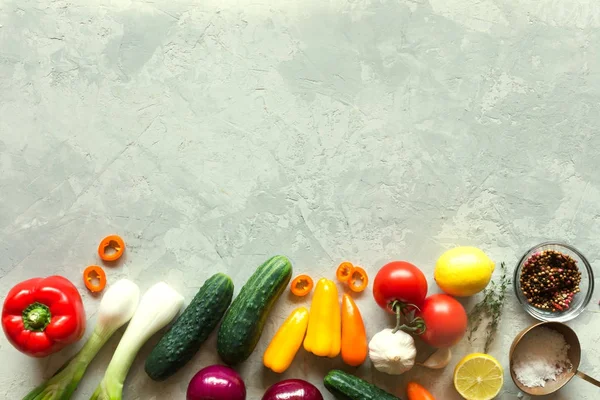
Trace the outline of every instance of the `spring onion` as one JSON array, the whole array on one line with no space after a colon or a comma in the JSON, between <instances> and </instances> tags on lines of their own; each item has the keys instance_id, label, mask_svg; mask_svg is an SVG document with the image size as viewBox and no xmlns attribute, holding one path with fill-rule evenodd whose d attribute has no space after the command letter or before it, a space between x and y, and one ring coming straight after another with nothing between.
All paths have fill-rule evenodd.
<instances>
[{"instance_id":1,"label":"spring onion","mask_svg":"<svg viewBox=\"0 0 600 400\"><path fill-rule=\"evenodd\" d=\"M117 282L106 291L100 303L96 325L93 333L79 353L62 367L57 374L25 396L23 400L69 400L76 389L88 366L100 349L117 330L131 319L137 307L139 299L139 286L128 280L124 279Z\"/></svg>"},{"instance_id":2,"label":"spring onion","mask_svg":"<svg viewBox=\"0 0 600 400\"><path fill-rule=\"evenodd\" d=\"M137 354L142 346L151 336L164 327L176 316L182 307L184 301L183 297L164 282L160 282L151 287L142 297L138 308L123 336L106 371L103 379L92 396L90 400L121 400L124 383L129 370Z\"/></svg>"}]
</instances>

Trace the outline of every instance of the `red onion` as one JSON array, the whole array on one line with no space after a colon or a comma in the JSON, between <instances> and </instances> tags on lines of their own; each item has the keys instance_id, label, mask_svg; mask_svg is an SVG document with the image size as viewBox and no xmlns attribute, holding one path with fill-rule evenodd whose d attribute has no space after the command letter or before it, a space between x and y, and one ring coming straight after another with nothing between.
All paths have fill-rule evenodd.
<instances>
[{"instance_id":1,"label":"red onion","mask_svg":"<svg viewBox=\"0 0 600 400\"><path fill-rule=\"evenodd\" d=\"M220 365L212 365L201 370L193 377L188 386L187 393L187 400L246 400L246 390L244 382L238 373L234 370L226 366Z\"/></svg>"},{"instance_id":2,"label":"red onion","mask_svg":"<svg viewBox=\"0 0 600 400\"><path fill-rule=\"evenodd\" d=\"M287 379L289 380L284 380L273 385L267 390L261 400L323 400L323 397L317 387L306 381L298 379Z\"/></svg>"}]
</instances>

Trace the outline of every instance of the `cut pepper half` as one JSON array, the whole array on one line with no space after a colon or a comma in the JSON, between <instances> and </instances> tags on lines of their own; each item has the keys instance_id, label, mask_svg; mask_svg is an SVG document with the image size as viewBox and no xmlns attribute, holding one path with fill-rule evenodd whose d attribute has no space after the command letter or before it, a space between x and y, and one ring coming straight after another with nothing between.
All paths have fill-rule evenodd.
<instances>
[{"instance_id":1,"label":"cut pepper half","mask_svg":"<svg viewBox=\"0 0 600 400\"><path fill-rule=\"evenodd\" d=\"M342 262L337 269L336 273L336 277L340 282L344 283L348 283L350 278L352 277L354 270L355 269L352 263L348 262Z\"/></svg>"},{"instance_id":2,"label":"cut pepper half","mask_svg":"<svg viewBox=\"0 0 600 400\"><path fill-rule=\"evenodd\" d=\"M115 261L121 257L125 250L125 244L123 240L120 236L116 235L111 235L104 238L101 242L98 248L98 253L101 259L105 261Z\"/></svg>"},{"instance_id":3,"label":"cut pepper half","mask_svg":"<svg viewBox=\"0 0 600 400\"><path fill-rule=\"evenodd\" d=\"M89 266L84 270L83 277L84 283L86 287L90 292L95 293L102 291L105 287L107 282L105 271L101 267L97 266Z\"/></svg>"},{"instance_id":4,"label":"cut pepper half","mask_svg":"<svg viewBox=\"0 0 600 400\"><path fill-rule=\"evenodd\" d=\"M365 290L368 285L368 276L366 272L363 268L359 267L354 267L352 273L347 282L351 290L355 292L361 292Z\"/></svg>"},{"instance_id":5,"label":"cut pepper half","mask_svg":"<svg viewBox=\"0 0 600 400\"><path fill-rule=\"evenodd\" d=\"M312 278L307 275L303 274L298 276L292 281L291 286L291 291L294 295L302 297L307 295L312 289L314 284Z\"/></svg>"}]
</instances>

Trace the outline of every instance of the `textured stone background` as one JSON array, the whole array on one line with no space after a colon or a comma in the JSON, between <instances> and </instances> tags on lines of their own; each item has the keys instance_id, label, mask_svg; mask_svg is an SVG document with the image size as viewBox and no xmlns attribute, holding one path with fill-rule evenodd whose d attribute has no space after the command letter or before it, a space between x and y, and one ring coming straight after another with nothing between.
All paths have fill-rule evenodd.
<instances>
[{"instance_id":1,"label":"textured stone background","mask_svg":"<svg viewBox=\"0 0 600 400\"><path fill-rule=\"evenodd\" d=\"M272 254L284 253L293 260L296 271L331 277L337 264L346 259L365 266L372 275L389 259L408 259L426 270L433 292L432 265L444 249L461 244L477 245L512 268L526 248L547 239L561 239L576 245L597 266L600 252L600 135L600 2L593 0L493 0L183 1L50 1L2 0L0 6L0 292L3 297L13 284L36 275L63 274L82 287L80 273L86 265L97 263L96 245L105 234L120 233L128 243L127 255L118 267L108 269L110 281L129 276L144 289L163 279L189 298L216 269L230 273L238 290L256 266ZM78 346L41 361L18 354L2 337L0 344L0 397L16 400L52 373ZM151 383L141 367L150 345L144 347L131 372L126 387L126 399L182 399L189 379L199 368L217 361L213 337L191 364L166 383ZM411 378L425 382L440 400L457 400L450 378L456 360L482 347L464 342L456 348L452 365L442 372L417 368L398 378L385 377L364 366L355 373L398 394ZM256 352L241 368L252 400L278 378L261 368L262 351L279 324L296 304L286 296L278 303ZM570 324L579 333L584 351L581 369L600 377L600 319L597 294L586 312ZM507 367L509 346L516 332L532 323L511 296L493 353ZM306 378L319 385L325 372L341 361L318 360L301 352L285 377ZM94 361L75 398L89 398L118 341L118 334ZM359 299L371 335L390 323L367 293ZM554 399L598 399L598 388L576 379ZM99 301L82 290L92 328ZM517 399L518 391L508 377L500 399Z\"/></svg>"}]
</instances>

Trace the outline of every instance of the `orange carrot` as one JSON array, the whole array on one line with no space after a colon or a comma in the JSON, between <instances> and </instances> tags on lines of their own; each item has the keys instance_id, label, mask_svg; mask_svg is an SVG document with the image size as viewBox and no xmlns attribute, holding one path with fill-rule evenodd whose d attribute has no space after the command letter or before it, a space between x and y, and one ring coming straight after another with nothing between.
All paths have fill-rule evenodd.
<instances>
[{"instance_id":1,"label":"orange carrot","mask_svg":"<svg viewBox=\"0 0 600 400\"><path fill-rule=\"evenodd\" d=\"M342 323L341 352L342 358L345 363L351 366L358 366L364 362L368 353L368 346L366 332L363 320L360 312L357 306L353 300L348 294L344 294L342 304Z\"/></svg>"},{"instance_id":2,"label":"orange carrot","mask_svg":"<svg viewBox=\"0 0 600 400\"><path fill-rule=\"evenodd\" d=\"M407 392L408 400L436 400L433 396L429 391L419 384L415 382L409 382L407 388Z\"/></svg>"}]
</instances>

